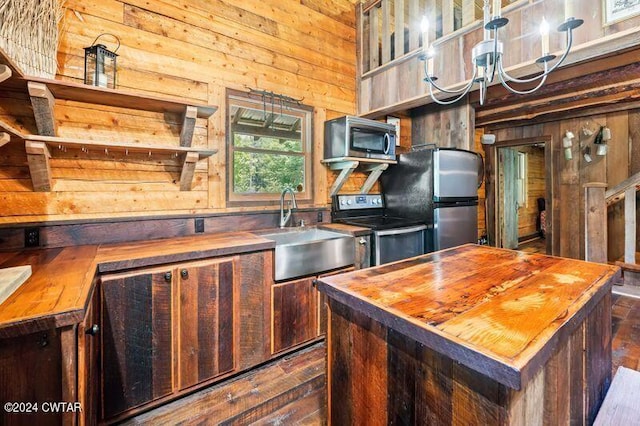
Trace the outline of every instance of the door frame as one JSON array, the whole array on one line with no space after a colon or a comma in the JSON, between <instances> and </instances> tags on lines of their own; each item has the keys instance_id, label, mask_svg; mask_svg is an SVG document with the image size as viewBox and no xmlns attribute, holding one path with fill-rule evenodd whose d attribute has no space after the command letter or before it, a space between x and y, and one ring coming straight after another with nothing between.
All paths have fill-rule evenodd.
<instances>
[{"instance_id":1,"label":"door frame","mask_svg":"<svg viewBox=\"0 0 640 426\"><path fill-rule=\"evenodd\" d=\"M485 180L486 202L486 225L488 241L489 245L497 247L501 241L500 226L498 219L500 212L497 197L497 190L499 183L499 164L498 148L538 144L539 143L544 143L545 169L545 197L546 227L547 231L545 236L546 248L547 254L555 254L556 249L553 245L553 227L552 229L554 211L553 204L553 192L554 182L552 170L553 170L553 154L552 137L545 134L544 136L523 138L498 141L491 145L483 145L485 153Z\"/></svg>"}]
</instances>

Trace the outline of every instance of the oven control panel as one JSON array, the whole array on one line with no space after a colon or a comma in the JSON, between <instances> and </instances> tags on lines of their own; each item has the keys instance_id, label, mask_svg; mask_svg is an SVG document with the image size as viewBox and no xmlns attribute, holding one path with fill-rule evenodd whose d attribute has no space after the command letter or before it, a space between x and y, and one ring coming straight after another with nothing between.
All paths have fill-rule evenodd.
<instances>
[{"instance_id":1,"label":"oven control panel","mask_svg":"<svg viewBox=\"0 0 640 426\"><path fill-rule=\"evenodd\" d=\"M383 197L379 194L354 194L352 195L337 195L336 199L337 201L336 210L357 210L361 209L384 208Z\"/></svg>"}]
</instances>

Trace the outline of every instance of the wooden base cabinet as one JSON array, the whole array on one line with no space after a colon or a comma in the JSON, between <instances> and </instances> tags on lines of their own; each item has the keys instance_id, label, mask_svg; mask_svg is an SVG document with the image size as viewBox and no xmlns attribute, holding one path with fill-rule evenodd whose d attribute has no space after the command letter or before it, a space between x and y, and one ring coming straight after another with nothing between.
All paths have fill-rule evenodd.
<instances>
[{"instance_id":1,"label":"wooden base cabinet","mask_svg":"<svg viewBox=\"0 0 640 426\"><path fill-rule=\"evenodd\" d=\"M312 276L274 284L271 291L272 325L271 339L272 345L272 354L277 354L317 338L325 334L327 329L327 314L326 295L319 293L315 287L316 278L352 271L353 267L342 268L317 276Z\"/></svg>"},{"instance_id":2,"label":"wooden base cabinet","mask_svg":"<svg viewBox=\"0 0 640 426\"><path fill-rule=\"evenodd\" d=\"M102 277L102 419L110 419L128 411L211 379L223 373L234 371L234 301L235 273L239 257L237 256L130 272Z\"/></svg>"},{"instance_id":3,"label":"wooden base cabinet","mask_svg":"<svg viewBox=\"0 0 640 426\"><path fill-rule=\"evenodd\" d=\"M102 282L102 410L103 418L107 419L128 410L169 394L173 391L173 375L172 326L173 316L172 303L174 270L165 268L103 277Z\"/></svg>"},{"instance_id":4,"label":"wooden base cabinet","mask_svg":"<svg viewBox=\"0 0 640 426\"><path fill-rule=\"evenodd\" d=\"M315 276L277 284L272 287L272 352L277 353L311 340L318 337L318 294L313 285Z\"/></svg>"}]
</instances>

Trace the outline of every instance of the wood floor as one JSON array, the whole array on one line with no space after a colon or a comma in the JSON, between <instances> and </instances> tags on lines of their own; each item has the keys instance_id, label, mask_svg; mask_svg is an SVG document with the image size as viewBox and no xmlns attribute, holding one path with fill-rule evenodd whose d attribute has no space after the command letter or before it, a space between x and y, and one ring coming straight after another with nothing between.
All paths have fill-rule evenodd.
<instances>
[{"instance_id":1,"label":"wood floor","mask_svg":"<svg viewBox=\"0 0 640 426\"><path fill-rule=\"evenodd\" d=\"M628 368L640 371L640 299L622 296L614 295L613 300L612 318L613 338L612 346L613 354L612 359L614 376L618 366L624 366Z\"/></svg>"},{"instance_id":2,"label":"wood floor","mask_svg":"<svg viewBox=\"0 0 640 426\"><path fill-rule=\"evenodd\" d=\"M529 253L537 253L546 254L546 240L541 238L536 238L519 244L517 250L522 251Z\"/></svg>"}]
</instances>

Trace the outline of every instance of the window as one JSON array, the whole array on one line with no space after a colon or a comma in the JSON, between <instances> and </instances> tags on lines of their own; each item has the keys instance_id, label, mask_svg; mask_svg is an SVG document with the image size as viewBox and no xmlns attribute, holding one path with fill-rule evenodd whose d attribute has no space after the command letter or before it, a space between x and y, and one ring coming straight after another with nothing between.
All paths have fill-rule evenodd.
<instances>
[{"instance_id":1,"label":"window","mask_svg":"<svg viewBox=\"0 0 640 426\"><path fill-rule=\"evenodd\" d=\"M287 187L294 189L298 201L312 200L311 156L312 124L312 108L307 106L275 101L268 97L257 96L241 92L229 91L227 100L228 110L228 130L227 134L228 168L227 180L229 204L273 204L279 201L280 192Z\"/></svg>"}]
</instances>

